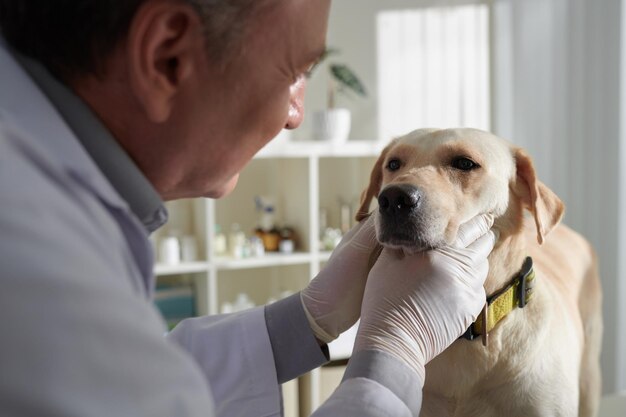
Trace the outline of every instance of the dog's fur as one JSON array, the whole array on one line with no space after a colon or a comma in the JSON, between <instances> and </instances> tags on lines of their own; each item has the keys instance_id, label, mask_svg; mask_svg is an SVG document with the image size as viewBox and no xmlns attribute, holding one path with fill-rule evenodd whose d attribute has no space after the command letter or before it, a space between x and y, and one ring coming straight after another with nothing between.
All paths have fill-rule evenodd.
<instances>
[{"instance_id":1,"label":"dog's fur","mask_svg":"<svg viewBox=\"0 0 626 417\"><path fill-rule=\"evenodd\" d=\"M460 339L427 365L421 416L443 417L448 416L514 417L519 416L593 416L597 412L601 383L599 361L602 334L601 293L594 252L585 239L564 225L559 225L564 209L563 204L555 194L536 178L532 161L524 151L489 133L472 129L420 129L395 140L386 147L373 168L369 185L362 197L362 204L357 219L367 217L371 200L390 184L410 184L420 190L422 197L417 215L412 216L410 228L404 223L402 235L395 240L393 227L381 220L382 216L375 209L377 234L382 245L410 250L425 250L455 241L459 225L480 213L494 213L494 227L500 231L499 239L489 258L490 267L485 289L488 296L504 286L520 269L526 256L532 256L536 273L534 295L526 307L513 310L490 334L489 346L483 347L479 339L472 341ZM453 166L458 158L467 158L478 164L478 168L466 171ZM400 168L394 171L388 167L391 160L399 161Z\"/></svg>"}]
</instances>

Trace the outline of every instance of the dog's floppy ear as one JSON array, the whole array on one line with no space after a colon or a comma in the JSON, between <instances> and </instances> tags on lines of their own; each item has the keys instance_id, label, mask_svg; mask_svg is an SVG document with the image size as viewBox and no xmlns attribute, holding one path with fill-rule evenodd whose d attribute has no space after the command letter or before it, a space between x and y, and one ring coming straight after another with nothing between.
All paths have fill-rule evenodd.
<instances>
[{"instance_id":1,"label":"dog's floppy ear","mask_svg":"<svg viewBox=\"0 0 626 417\"><path fill-rule=\"evenodd\" d=\"M517 172L515 184L512 188L514 193L518 196L533 215L537 231L537 241L542 244L546 235L560 222L564 212L564 204L554 192L536 178L536 173L531 158L521 149L516 149L514 155Z\"/></svg>"},{"instance_id":2,"label":"dog's floppy ear","mask_svg":"<svg viewBox=\"0 0 626 417\"><path fill-rule=\"evenodd\" d=\"M371 172L369 186L361 193L361 205L355 217L358 222L368 217L370 213L369 209L372 199L378 195L381 189L383 173L383 165L387 154L394 142L392 142L384 148L376 162Z\"/></svg>"}]
</instances>

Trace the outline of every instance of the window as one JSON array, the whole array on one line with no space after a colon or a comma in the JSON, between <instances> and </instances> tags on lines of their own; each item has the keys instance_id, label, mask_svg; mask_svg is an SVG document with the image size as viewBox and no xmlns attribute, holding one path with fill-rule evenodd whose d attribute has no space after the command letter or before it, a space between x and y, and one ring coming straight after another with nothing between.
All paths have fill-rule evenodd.
<instances>
[{"instance_id":1,"label":"window","mask_svg":"<svg viewBox=\"0 0 626 417\"><path fill-rule=\"evenodd\" d=\"M489 130L490 126L489 95L489 68L488 7L484 5L465 6L387 11L380 12L377 17L379 109L379 137L385 139L403 134L416 128L429 127L472 127Z\"/></svg>"}]
</instances>

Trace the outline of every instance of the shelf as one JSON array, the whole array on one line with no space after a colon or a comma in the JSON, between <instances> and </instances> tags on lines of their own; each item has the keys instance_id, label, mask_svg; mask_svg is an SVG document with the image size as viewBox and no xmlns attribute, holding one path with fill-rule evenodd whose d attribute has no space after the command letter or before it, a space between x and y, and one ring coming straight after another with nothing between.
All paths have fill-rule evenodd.
<instances>
[{"instance_id":1,"label":"shelf","mask_svg":"<svg viewBox=\"0 0 626 417\"><path fill-rule=\"evenodd\" d=\"M310 262L312 258L311 254L307 252L302 253L285 254L277 253L267 253L263 256L240 259L221 257L216 258L215 265L218 269L223 270L241 269L265 267L302 264Z\"/></svg>"},{"instance_id":2,"label":"shelf","mask_svg":"<svg viewBox=\"0 0 626 417\"><path fill-rule=\"evenodd\" d=\"M237 259L230 257L216 257L214 264L217 269L222 270L245 269L252 268L302 264L307 263L312 261L312 255L307 252L289 254L268 253L262 256L241 259ZM160 276L190 273L206 272L211 265L207 262L189 262L175 265L156 264L154 268L155 275ZM320 261L327 261L332 252L321 252L318 256Z\"/></svg>"},{"instance_id":3,"label":"shelf","mask_svg":"<svg viewBox=\"0 0 626 417\"><path fill-rule=\"evenodd\" d=\"M200 261L198 262L190 262L182 263L174 265L158 264L155 265L154 270L155 275L160 276L178 274L192 273L203 272L207 271L208 267L208 263Z\"/></svg>"},{"instance_id":4,"label":"shelf","mask_svg":"<svg viewBox=\"0 0 626 417\"><path fill-rule=\"evenodd\" d=\"M332 251L321 251L318 256L319 260L319 261L324 262L328 261L332 253Z\"/></svg>"},{"instance_id":5,"label":"shelf","mask_svg":"<svg viewBox=\"0 0 626 417\"><path fill-rule=\"evenodd\" d=\"M315 156L322 157L359 157L378 156L386 144L380 141L364 140L351 140L341 144L334 144L329 142L309 141L290 141L285 143L280 146L264 148L254 158L282 158L305 157Z\"/></svg>"}]
</instances>

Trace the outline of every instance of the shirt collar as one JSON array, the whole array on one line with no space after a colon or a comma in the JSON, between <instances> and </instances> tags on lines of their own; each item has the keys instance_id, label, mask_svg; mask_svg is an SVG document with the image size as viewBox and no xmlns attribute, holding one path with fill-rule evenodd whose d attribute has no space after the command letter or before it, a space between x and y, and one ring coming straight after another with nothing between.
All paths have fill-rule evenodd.
<instances>
[{"instance_id":1,"label":"shirt collar","mask_svg":"<svg viewBox=\"0 0 626 417\"><path fill-rule=\"evenodd\" d=\"M17 59L56 108L103 174L119 194L128 204L131 210L146 228L148 232L152 232L162 226L167 220L168 214L163 202L155 189L120 145L86 104L66 86L60 82L38 62L19 54L15 53Z\"/></svg>"}]
</instances>

